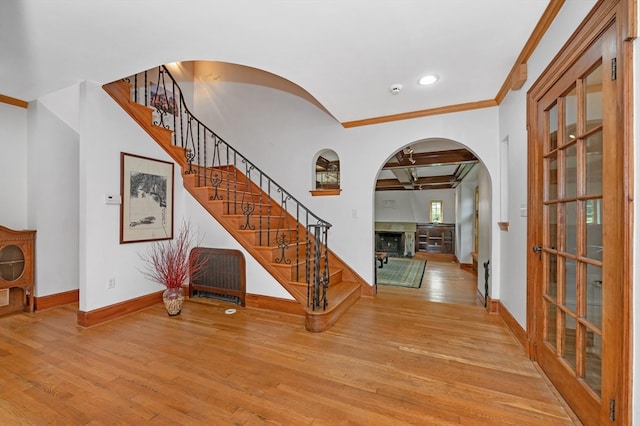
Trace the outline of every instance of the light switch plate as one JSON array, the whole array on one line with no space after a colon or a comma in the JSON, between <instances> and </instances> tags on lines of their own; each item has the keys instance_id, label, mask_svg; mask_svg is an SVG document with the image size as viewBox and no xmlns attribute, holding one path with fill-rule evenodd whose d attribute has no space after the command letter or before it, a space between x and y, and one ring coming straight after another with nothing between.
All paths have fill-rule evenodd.
<instances>
[{"instance_id":1,"label":"light switch plate","mask_svg":"<svg viewBox=\"0 0 640 426\"><path fill-rule=\"evenodd\" d=\"M117 205L121 204L121 196L118 194L106 194L104 199L105 204L112 204Z\"/></svg>"}]
</instances>

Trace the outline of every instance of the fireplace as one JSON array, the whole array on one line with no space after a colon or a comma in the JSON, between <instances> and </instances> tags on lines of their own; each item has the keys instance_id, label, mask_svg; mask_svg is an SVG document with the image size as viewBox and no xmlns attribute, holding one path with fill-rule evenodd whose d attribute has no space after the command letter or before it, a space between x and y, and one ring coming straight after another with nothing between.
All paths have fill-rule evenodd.
<instances>
[{"instance_id":1,"label":"fireplace","mask_svg":"<svg viewBox=\"0 0 640 426\"><path fill-rule=\"evenodd\" d=\"M404 232L376 231L375 234L375 251L380 252L385 252L390 256L403 257L405 249L404 236Z\"/></svg>"}]
</instances>

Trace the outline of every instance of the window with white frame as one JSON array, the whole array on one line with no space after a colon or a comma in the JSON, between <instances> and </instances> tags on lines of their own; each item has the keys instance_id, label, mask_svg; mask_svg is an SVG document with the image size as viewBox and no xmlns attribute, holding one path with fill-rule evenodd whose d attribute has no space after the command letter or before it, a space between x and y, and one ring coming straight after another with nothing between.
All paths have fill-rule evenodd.
<instances>
[{"instance_id":1,"label":"window with white frame","mask_svg":"<svg viewBox=\"0 0 640 426\"><path fill-rule=\"evenodd\" d=\"M430 216L430 223L443 223L443 204L442 200L431 200L430 203L430 208L429 212Z\"/></svg>"}]
</instances>

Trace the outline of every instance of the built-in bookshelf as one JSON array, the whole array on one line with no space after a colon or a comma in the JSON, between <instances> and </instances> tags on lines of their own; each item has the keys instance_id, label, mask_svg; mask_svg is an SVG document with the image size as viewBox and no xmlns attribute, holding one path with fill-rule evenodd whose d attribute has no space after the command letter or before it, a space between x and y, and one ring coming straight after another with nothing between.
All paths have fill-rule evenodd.
<instances>
[{"instance_id":1,"label":"built-in bookshelf","mask_svg":"<svg viewBox=\"0 0 640 426\"><path fill-rule=\"evenodd\" d=\"M416 251L419 252L434 253L451 254L455 254L455 224L446 224L435 223L431 224L417 224L416 231Z\"/></svg>"}]
</instances>

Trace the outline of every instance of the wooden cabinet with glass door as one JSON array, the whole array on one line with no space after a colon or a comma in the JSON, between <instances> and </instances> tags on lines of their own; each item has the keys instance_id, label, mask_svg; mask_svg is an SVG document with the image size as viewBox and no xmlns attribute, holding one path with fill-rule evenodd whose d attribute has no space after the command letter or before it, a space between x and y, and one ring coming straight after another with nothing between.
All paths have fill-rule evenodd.
<instances>
[{"instance_id":1,"label":"wooden cabinet with glass door","mask_svg":"<svg viewBox=\"0 0 640 426\"><path fill-rule=\"evenodd\" d=\"M421 252L434 253L451 254L455 253L455 224L417 224L416 233L416 251Z\"/></svg>"},{"instance_id":2,"label":"wooden cabinet with glass door","mask_svg":"<svg viewBox=\"0 0 640 426\"><path fill-rule=\"evenodd\" d=\"M20 310L33 312L34 306L34 247L35 231L16 231L0 225L0 315Z\"/></svg>"}]
</instances>

